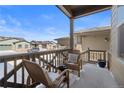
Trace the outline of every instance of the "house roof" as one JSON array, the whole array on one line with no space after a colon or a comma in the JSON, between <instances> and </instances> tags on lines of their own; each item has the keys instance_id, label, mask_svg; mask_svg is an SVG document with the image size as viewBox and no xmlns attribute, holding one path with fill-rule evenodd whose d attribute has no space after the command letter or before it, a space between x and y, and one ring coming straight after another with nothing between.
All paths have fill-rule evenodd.
<instances>
[{"instance_id":1,"label":"house roof","mask_svg":"<svg viewBox=\"0 0 124 93\"><path fill-rule=\"evenodd\" d=\"M53 39L57 41L58 40L65 40L66 38L66 40L71 38L67 37L60 37L62 38Z\"/></svg>"},{"instance_id":2,"label":"house roof","mask_svg":"<svg viewBox=\"0 0 124 93\"><path fill-rule=\"evenodd\" d=\"M109 35L111 30L111 27L109 26L105 26L107 27L98 27L87 29L81 30L74 33L74 35L86 36L90 35L88 36L95 35Z\"/></svg>"},{"instance_id":3,"label":"house roof","mask_svg":"<svg viewBox=\"0 0 124 93\"><path fill-rule=\"evenodd\" d=\"M43 45L50 44L57 44L53 41L31 41L31 44L39 44Z\"/></svg>"},{"instance_id":4,"label":"house roof","mask_svg":"<svg viewBox=\"0 0 124 93\"><path fill-rule=\"evenodd\" d=\"M98 27L86 29L80 30L76 32L74 32L74 35L84 36L91 35L109 35L110 33L111 27L110 26L106 26L104 27ZM68 37L60 37L62 38L53 39L57 41L58 40L66 40L70 38Z\"/></svg>"},{"instance_id":5,"label":"house roof","mask_svg":"<svg viewBox=\"0 0 124 93\"><path fill-rule=\"evenodd\" d=\"M24 38L12 37L6 37L0 36L1 40L0 38L0 41L4 41L13 39L22 40L26 40Z\"/></svg>"},{"instance_id":6,"label":"house roof","mask_svg":"<svg viewBox=\"0 0 124 93\"><path fill-rule=\"evenodd\" d=\"M57 5L57 6L64 14L70 18L77 18L83 16L89 15L97 12L103 11L109 9L111 9L112 5Z\"/></svg>"},{"instance_id":7,"label":"house roof","mask_svg":"<svg viewBox=\"0 0 124 93\"><path fill-rule=\"evenodd\" d=\"M18 40L20 41L13 42L13 44L23 42L31 43L25 40Z\"/></svg>"}]
</instances>

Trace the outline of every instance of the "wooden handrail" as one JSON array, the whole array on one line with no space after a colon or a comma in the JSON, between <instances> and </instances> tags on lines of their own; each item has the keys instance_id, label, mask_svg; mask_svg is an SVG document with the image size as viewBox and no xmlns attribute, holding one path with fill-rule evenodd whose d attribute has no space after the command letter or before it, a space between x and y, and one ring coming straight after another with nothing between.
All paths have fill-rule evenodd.
<instances>
[{"instance_id":1,"label":"wooden handrail","mask_svg":"<svg viewBox=\"0 0 124 93\"><path fill-rule=\"evenodd\" d=\"M34 55L38 56L36 55L42 55L51 53L55 53L60 52L69 51L71 49L59 49L61 50L57 50L43 51L39 52L27 53L18 53L5 55L0 55L0 63L3 63L6 59L6 61L10 61L16 58L17 59L21 59L25 57L30 57Z\"/></svg>"}]
</instances>

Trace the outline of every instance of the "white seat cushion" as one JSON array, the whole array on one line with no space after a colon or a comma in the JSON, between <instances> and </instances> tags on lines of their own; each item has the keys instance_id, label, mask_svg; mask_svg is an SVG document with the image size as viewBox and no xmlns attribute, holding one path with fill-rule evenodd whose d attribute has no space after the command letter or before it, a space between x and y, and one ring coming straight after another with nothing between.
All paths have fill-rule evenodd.
<instances>
[{"instance_id":1,"label":"white seat cushion","mask_svg":"<svg viewBox=\"0 0 124 93\"><path fill-rule=\"evenodd\" d=\"M48 74L51 80L54 81L59 75L57 73L49 72Z\"/></svg>"},{"instance_id":2,"label":"white seat cushion","mask_svg":"<svg viewBox=\"0 0 124 93\"><path fill-rule=\"evenodd\" d=\"M49 78L53 81L59 76L57 73L49 72L48 74ZM45 87L42 83L38 85L37 84L36 88L45 88ZM46 71L46 70L45 69L45 71Z\"/></svg>"}]
</instances>

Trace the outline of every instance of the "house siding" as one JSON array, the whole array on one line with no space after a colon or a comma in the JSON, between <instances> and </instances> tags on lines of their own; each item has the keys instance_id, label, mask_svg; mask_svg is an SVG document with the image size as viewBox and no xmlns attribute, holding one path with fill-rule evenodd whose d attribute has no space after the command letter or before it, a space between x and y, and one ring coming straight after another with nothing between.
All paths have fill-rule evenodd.
<instances>
[{"instance_id":1,"label":"house siding","mask_svg":"<svg viewBox=\"0 0 124 93\"><path fill-rule=\"evenodd\" d=\"M12 50L12 45L3 45L5 46L1 45L3 46L0 45L0 51L8 50Z\"/></svg>"},{"instance_id":2,"label":"house siding","mask_svg":"<svg viewBox=\"0 0 124 93\"><path fill-rule=\"evenodd\" d=\"M92 50L108 50L109 48L109 42L105 42L104 38L107 37L109 38L109 36L88 36L86 37L82 37L82 47L83 45L82 49L85 50L89 49L88 48Z\"/></svg>"},{"instance_id":3,"label":"house siding","mask_svg":"<svg viewBox=\"0 0 124 93\"><path fill-rule=\"evenodd\" d=\"M27 50L31 48L30 45L30 43L26 42L18 42L20 43L16 43L14 47L16 49L13 49L17 52L27 52ZM22 45L22 48L18 48L19 45ZM25 48L25 45L28 45L28 48Z\"/></svg>"}]
</instances>

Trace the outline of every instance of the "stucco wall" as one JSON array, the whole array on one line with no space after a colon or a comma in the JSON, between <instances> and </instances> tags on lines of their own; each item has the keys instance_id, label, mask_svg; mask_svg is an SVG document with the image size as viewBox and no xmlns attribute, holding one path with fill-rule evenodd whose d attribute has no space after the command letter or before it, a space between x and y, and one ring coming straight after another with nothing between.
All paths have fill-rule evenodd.
<instances>
[{"instance_id":1,"label":"stucco wall","mask_svg":"<svg viewBox=\"0 0 124 93\"><path fill-rule=\"evenodd\" d=\"M119 12L117 6L113 6L112 11L112 24L111 39L110 49L111 48L110 50L112 57L111 70L115 78L118 82L121 87L124 87L124 59L119 57L118 52L118 34L119 30L118 32L118 26L120 23L121 21L121 23L124 22L123 18L120 22L121 17L122 18L122 14L124 17L124 11L123 13L124 9L124 5L123 8L119 9ZM121 16L120 15L121 12Z\"/></svg>"},{"instance_id":2,"label":"stucco wall","mask_svg":"<svg viewBox=\"0 0 124 93\"><path fill-rule=\"evenodd\" d=\"M106 42L105 39L107 37L109 38L109 36L86 36L87 37L82 37L82 48L83 50L87 50L88 48L92 50L108 50L109 48L109 42Z\"/></svg>"},{"instance_id":3,"label":"stucco wall","mask_svg":"<svg viewBox=\"0 0 124 93\"><path fill-rule=\"evenodd\" d=\"M109 35L101 36L97 36L99 35L95 36L89 36L81 37L80 40L81 38L80 42L75 41L75 48L81 51L84 51L88 49L88 48L94 50L109 50L110 42L111 41L106 42L105 39L106 37L109 38L111 37Z\"/></svg>"}]
</instances>

